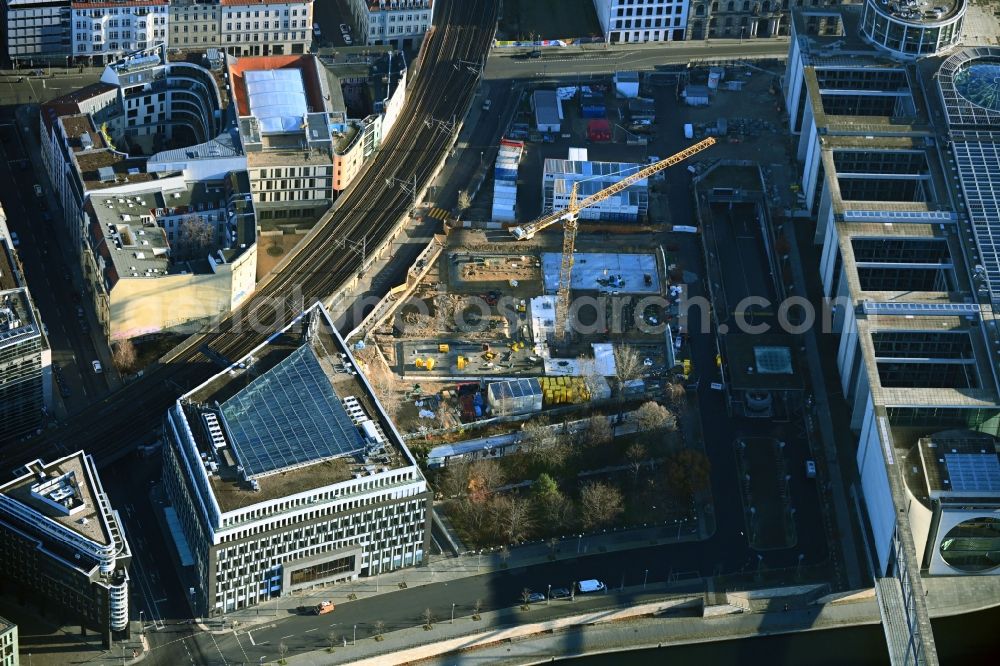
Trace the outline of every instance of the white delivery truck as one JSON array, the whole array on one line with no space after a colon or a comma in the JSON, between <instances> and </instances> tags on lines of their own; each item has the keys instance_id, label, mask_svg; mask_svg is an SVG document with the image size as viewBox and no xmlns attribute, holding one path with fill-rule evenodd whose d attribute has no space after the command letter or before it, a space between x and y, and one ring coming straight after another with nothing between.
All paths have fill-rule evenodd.
<instances>
[{"instance_id":1,"label":"white delivery truck","mask_svg":"<svg viewBox=\"0 0 1000 666\"><path fill-rule=\"evenodd\" d=\"M593 579L590 579L577 582L578 591L581 593L585 593L598 592L605 589L605 584L599 580Z\"/></svg>"}]
</instances>

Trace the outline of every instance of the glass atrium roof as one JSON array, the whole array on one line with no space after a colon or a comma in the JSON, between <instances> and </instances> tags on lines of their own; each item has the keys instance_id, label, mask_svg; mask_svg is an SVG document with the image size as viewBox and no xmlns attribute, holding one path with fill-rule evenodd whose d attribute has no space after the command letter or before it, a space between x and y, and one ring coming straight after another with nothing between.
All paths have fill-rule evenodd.
<instances>
[{"instance_id":1,"label":"glass atrium roof","mask_svg":"<svg viewBox=\"0 0 1000 666\"><path fill-rule=\"evenodd\" d=\"M221 411L230 432L232 445L247 477L262 476L361 451L365 443L333 388L311 346L305 344L221 405Z\"/></svg>"},{"instance_id":2,"label":"glass atrium roof","mask_svg":"<svg viewBox=\"0 0 1000 666\"><path fill-rule=\"evenodd\" d=\"M984 108L1000 112L1000 61L993 59L980 59L972 61L959 69L954 75L954 86L959 93L970 102Z\"/></svg>"},{"instance_id":3,"label":"glass atrium roof","mask_svg":"<svg viewBox=\"0 0 1000 666\"><path fill-rule=\"evenodd\" d=\"M302 73L299 69L279 69L275 70L245 72L245 82L251 114L259 120L262 134L290 133L302 130L303 119L308 110Z\"/></svg>"}]
</instances>

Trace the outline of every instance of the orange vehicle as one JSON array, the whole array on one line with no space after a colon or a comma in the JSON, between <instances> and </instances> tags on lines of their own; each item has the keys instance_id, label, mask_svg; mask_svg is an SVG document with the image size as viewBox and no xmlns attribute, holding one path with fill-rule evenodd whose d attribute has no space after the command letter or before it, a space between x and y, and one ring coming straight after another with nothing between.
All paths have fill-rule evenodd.
<instances>
[{"instance_id":1,"label":"orange vehicle","mask_svg":"<svg viewBox=\"0 0 1000 666\"><path fill-rule=\"evenodd\" d=\"M330 601L323 601L317 605L314 609L314 613L317 615L322 615L331 612L335 609L334 603Z\"/></svg>"}]
</instances>

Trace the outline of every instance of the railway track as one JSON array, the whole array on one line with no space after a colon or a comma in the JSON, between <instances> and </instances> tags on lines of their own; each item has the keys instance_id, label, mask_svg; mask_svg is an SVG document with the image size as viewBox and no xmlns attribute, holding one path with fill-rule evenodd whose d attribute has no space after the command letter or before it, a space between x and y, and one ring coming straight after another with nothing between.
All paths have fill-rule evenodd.
<instances>
[{"instance_id":1,"label":"railway track","mask_svg":"<svg viewBox=\"0 0 1000 666\"><path fill-rule=\"evenodd\" d=\"M31 460L84 449L102 466L130 452L143 434L153 430L179 395L209 378L220 369L211 356L236 360L250 351L315 300L327 298L353 279L361 267L361 257L345 248L344 239L377 248L412 207L412 194L387 183L415 181L421 191L449 148L453 135L439 123L465 114L470 104L480 75L466 63L484 63L495 31L498 0L439 0L434 27L425 40L403 111L382 146L332 211L328 211L305 240L259 286L251 298L207 332L191 336L148 373L71 418L63 427L48 431L31 441L0 450L0 466L8 471Z\"/></svg>"}]
</instances>

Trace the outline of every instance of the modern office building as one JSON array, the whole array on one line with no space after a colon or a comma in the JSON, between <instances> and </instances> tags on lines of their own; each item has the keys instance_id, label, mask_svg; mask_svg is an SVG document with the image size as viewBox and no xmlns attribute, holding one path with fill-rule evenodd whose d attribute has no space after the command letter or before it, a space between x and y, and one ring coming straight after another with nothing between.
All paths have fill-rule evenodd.
<instances>
[{"instance_id":1,"label":"modern office building","mask_svg":"<svg viewBox=\"0 0 1000 666\"><path fill-rule=\"evenodd\" d=\"M120 0L116 2L107 2L95 0L72 0L70 22L72 38L72 53L76 61L96 66L103 65L118 60L128 53L166 43L168 36L168 0Z\"/></svg>"},{"instance_id":2,"label":"modern office building","mask_svg":"<svg viewBox=\"0 0 1000 666\"><path fill-rule=\"evenodd\" d=\"M170 50L202 50L219 47L222 11L220 0L170 0L168 12L169 37L167 43Z\"/></svg>"},{"instance_id":3,"label":"modern office building","mask_svg":"<svg viewBox=\"0 0 1000 666\"><path fill-rule=\"evenodd\" d=\"M165 332L194 332L211 321L229 313L253 292L256 280L256 221L247 172L234 170L218 181L187 182L177 186L151 189L123 196L116 194L93 194L84 208L88 221L87 246L84 251L85 275L90 278L97 316L109 341L140 337Z\"/></svg>"},{"instance_id":4,"label":"modern office building","mask_svg":"<svg viewBox=\"0 0 1000 666\"><path fill-rule=\"evenodd\" d=\"M42 425L45 412L52 408L51 349L44 334L39 316L34 306L16 255L4 212L0 207L0 444L7 443L38 430Z\"/></svg>"},{"instance_id":5,"label":"modern office building","mask_svg":"<svg viewBox=\"0 0 1000 666\"><path fill-rule=\"evenodd\" d=\"M18 629L17 625L0 616L0 666L19 666L18 645Z\"/></svg>"},{"instance_id":6,"label":"modern office building","mask_svg":"<svg viewBox=\"0 0 1000 666\"><path fill-rule=\"evenodd\" d=\"M279 225L309 227L331 206L337 194L348 186L366 161L381 144L382 137L395 120L405 98L405 60L384 56L372 64L354 63L326 66L314 55L237 58L228 67L229 87L233 95L240 142L244 150L258 218L265 229ZM391 82L390 86L373 87L372 93L378 101L361 119L351 118L344 91L350 86L354 98L365 95L375 74ZM390 73L377 65L381 62L396 62Z\"/></svg>"},{"instance_id":7,"label":"modern office building","mask_svg":"<svg viewBox=\"0 0 1000 666\"><path fill-rule=\"evenodd\" d=\"M688 0L593 0L599 22L607 43L663 42L684 40L687 27L689 4Z\"/></svg>"},{"instance_id":8,"label":"modern office building","mask_svg":"<svg viewBox=\"0 0 1000 666\"><path fill-rule=\"evenodd\" d=\"M238 56L257 56L307 54L312 44L313 0L219 0L221 6L219 31L220 39L219 44L227 54Z\"/></svg>"},{"instance_id":9,"label":"modern office building","mask_svg":"<svg viewBox=\"0 0 1000 666\"><path fill-rule=\"evenodd\" d=\"M170 504L165 515L190 589L192 607L198 615L216 616L324 583L353 579L422 563L429 549L431 493L416 463L324 309L319 303L221 373L181 397L166 415L164 482Z\"/></svg>"},{"instance_id":10,"label":"modern office building","mask_svg":"<svg viewBox=\"0 0 1000 666\"><path fill-rule=\"evenodd\" d=\"M105 493L92 458L81 451L48 463L39 460L26 464L14 479L0 486L0 561L6 582L13 585L15 594L52 608L59 608L87 628L101 633L107 648L113 639L127 636L129 627L129 585L128 566L132 556L117 511L113 509Z\"/></svg>"},{"instance_id":11,"label":"modern office building","mask_svg":"<svg viewBox=\"0 0 1000 666\"><path fill-rule=\"evenodd\" d=\"M1000 263L994 238L1000 225L1000 107L996 90L1000 49L991 47L954 48L954 39L941 31L909 40L910 27L928 28L909 13L902 43L873 39L865 22L873 9L867 5L795 12L784 89L791 130L797 135L797 157L802 165L800 213L816 217L814 241L822 246L819 270L824 295L831 300L828 325L838 337L837 365L857 444L858 483L850 490L858 497L881 607L888 616L894 608L907 617L904 639L919 652L933 649L922 587L930 575L1000 574L995 556L998 464L992 442L1000 432L1000 376L995 359L1000 339L995 309L1000 297ZM960 18L962 7L942 4L941 20ZM902 645L887 631L892 653L906 652Z\"/></svg>"},{"instance_id":12,"label":"modern office building","mask_svg":"<svg viewBox=\"0 0 1000 666\"><path fill-rule=\"evenodd\" d=\"M959 43L967 7L966 0L921 0L890 1L876 0L864 0L861 28L862 35L872 43L894 56L905 58L914 58L940 52Z\"/></svg>"},{"instance_id":13,"label":"modern office building","mask_svg":"<svg viewBox=\"0 0 1000 666\"><path fill-rule=\"evenodd\" d=\"M71 11L70 0L3 0L0 4L0 23L3 27L3 44L6 54L17 67L36 67L45 64L65 64L67 57L72 56Z\"/></svg>"},{"instance_id":14,"label":"modern office building","mask_svg":"<svg viewBox=\"0 0 1000 666\"><path fill-rule=\"evenodd\" d=\"M369 45L391 44L401 49L410 50L419 47L424 35L431 28L433 17L433 0L349 0L357 42Z\"/></svg>"},{"instance_id":15,"label":"modern office building","mask_svg":"<svg viewBox=\"0 0 1000 666\"><path fill-rule=\"evenodd\" d=\"M573 187L577 186L577 196L582 198L595 193L636 172L645 165L635 163L606 162L570 159L566 160L547 158L544 162L542 182L543 212L565 208L569 203ZM649 202L648 179L641 179L619 193L581 211L579 219L618 222L635 222L647 216Z\"/></svg>"}]
</instances>

